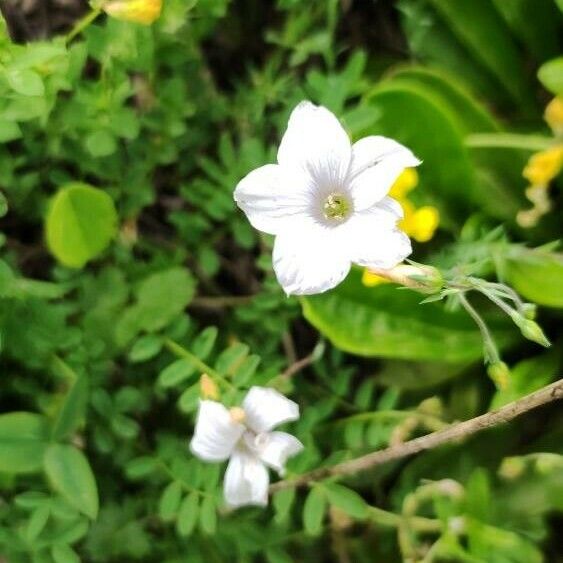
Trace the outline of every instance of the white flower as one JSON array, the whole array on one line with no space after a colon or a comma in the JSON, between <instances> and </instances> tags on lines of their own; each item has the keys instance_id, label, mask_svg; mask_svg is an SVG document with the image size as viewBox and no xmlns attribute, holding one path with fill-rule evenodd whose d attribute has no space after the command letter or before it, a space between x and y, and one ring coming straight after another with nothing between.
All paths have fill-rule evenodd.
<instances>
[{"instance_id":1,"label":"white flower","mask_svg":"<svg viewBox=\"0 0 563 563\"><path fill-rule=\"evenodd\" d=\"M257 230L276 235L273 256L274 268L278 279L287 294L313 294L323 292L336 286L346 277L352 263L369 268L393 268L411 253L410 239L395 226L402 215L402 207L386 194L404 168L417 166L420 162L409 150L395 141L381 136L368 136L351 145L349 138L335 116L326 108L302 101L293 111L277 153L278 164L268 164L249 173L236 187L234 199Z\"/></svg>"},{"instance_id":2,"label":"white flower","mask_svg":"<svg viewBox=\"0 0 563 563\"><path fill-rule=\"evenodd\" d=\"M273 428L285 422L297 420L299 416L299 406L273 389L255 386L250 389L243 402L242 408L236 407L229 410L220 403L208 400L201 400L194 435L190 445L191 451L203 461L218 462L230 459L225 475L224 484L224 493L227 504L232 507L247 505L266 505L268 501L268 491L269 481L268 466L274 469L283 476L286 460L302 450L303 446L297 438L284 432L273 431Z\"/></svg>"}]
</instances>

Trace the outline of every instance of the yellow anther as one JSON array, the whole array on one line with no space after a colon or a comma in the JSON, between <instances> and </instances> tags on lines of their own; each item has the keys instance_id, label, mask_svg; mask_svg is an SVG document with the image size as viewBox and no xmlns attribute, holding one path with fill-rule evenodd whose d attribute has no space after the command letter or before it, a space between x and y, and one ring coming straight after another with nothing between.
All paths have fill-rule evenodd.
<instances>
[{"instance_id":1,"label":"yellow anther","mask_svg":"<svg viewBox=\"0 0 563 563\"><path fill-rule=\"evenodd\" d=\"M201 396L205 399L217 400L219 397L219 389L215 383L208 374L205 373L200 376L200 392Z\"/></svg>"},{"instance_id":2,"label":"yellow anther","mask_svg":"<svg viewBox=\"0 0 563 563\"><path fill-rule=\"evenodd\" d=\"M230 416L232 421L236 423L242 423L244 422L246 417L245 413L243 409L239 407L232 407L229 411Z\"/></svg>"}]
</instances>

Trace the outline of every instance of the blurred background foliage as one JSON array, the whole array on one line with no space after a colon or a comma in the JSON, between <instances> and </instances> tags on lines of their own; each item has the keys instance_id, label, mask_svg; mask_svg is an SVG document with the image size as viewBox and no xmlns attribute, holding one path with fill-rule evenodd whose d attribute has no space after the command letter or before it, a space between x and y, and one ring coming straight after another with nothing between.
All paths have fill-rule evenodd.
<instances>
[{"instance_id":1,"label":"blurred background foliage","mask_svg":"<svg viewBox=\"0 0 563 563\"><path fill-rule=\"evenodd\" d=\"M292 429L307 448L289 467L295 473L357 456L486 412L547 384L560 374L563 261L556 242L560 234L563 106L562 5L552 0L312 0L306 4L298 0L165 0L161 17L149 27L101 15L80 33L67 35L89 8L84 1L3 0L0 44L0 560L11 563L262 561L446 561L508 563L562 561L563 431L561 412L555 405L468 440L335 483L316 483L310 490L277 492L270 508L227 512L222 506L219 466L200 463L187 450L204 370L229 379L238 391L224 400L232 403L251 385L274 385L302 405L302 418ZM233 186L250 170L272 160L291 108L304 98L326 106L341 118L353 138L379 133L398 139L423 159L416 189L407 195L413 209L431 205L440 216L431 240L414 244L414 260L507 282L538 307L538 318L554 344L548 352L522 338L510 321L478 302L511 371L508 381L495 383L485 375L479 331L464 313L440 302L419 305L422 296L387 284L365 285L358 270L337 290L300 301L284 297L271 272L271 238L254 232L232 201Z\"/></svg>"}]
</instances>

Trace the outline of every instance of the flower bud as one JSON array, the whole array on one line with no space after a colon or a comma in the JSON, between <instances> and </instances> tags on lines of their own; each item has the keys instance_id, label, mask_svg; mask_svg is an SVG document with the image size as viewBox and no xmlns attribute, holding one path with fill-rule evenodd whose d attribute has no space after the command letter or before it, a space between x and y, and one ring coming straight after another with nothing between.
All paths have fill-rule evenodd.
<instances>
[{"instance_id":1,"label":"flower bud","mask_svg":"<svg viewBox=\"0 0 563 563\"><path fill-rule=\"evenodd\" d=\"M382 269L370 270L371 273L390 281L418 291L427 294L433 294L437 293L442 289L444 282L441 272L437 269L427 265L401 264L391 269L385 270Z\"/></svg>"},{"instance_id":2,"label":"flower bud","mask_svg":"<svg viewBox=\"0 0 563 563\"><path fill-rule=\"evenodd\" d=\"M540 327L535 321L527 319L522 318L522 321L519 327L522 333L526 338L539 344L546 347L550 347L550 343Z\"/></svg>"},{"instance_id":3,"label":"flower bud","mask_svg":"<svg viewBox=\"0 0 563 563\"><path fill-rule=\"evenodd\" d=\"M120 20L149 25L153 23L160 15L162 7L162 0L111 0L103 5L103 10L109 15Z\"/></svg>"},{"instance_id":4,"label":"flower bud","mask_svg":"<svg viewBox=\"0 0 563 563\"><path fill-rule=\"evenodd\" d=\"M523 313L525 318L529 320L535 320L536 317L537 307L535 304L529 303L524 303L522 307Z\"/></svg>"},{"instance_id":5,"label":"flower bud","mask_svg":"<svg viewBox=\"0 0 563 563\"><path fill-rule=\"evenodd\" d=\"M498 472L500 477L511 480L520 477L524 471L525 467L525 461L520 457L510 457L504 459L500 467Z\"/></svg>"},{"instance_id":6,"label":"flower bud","mask_svg":"<svg viewBox=\"0 0 563 563\"><path fill-rule=\"evenodd\" d=\"M510 371L506 363L501 361L497 361L489 365L487 369L487 373L496 385L498 389L505 390L508 386L510 375Z\"/></svg>"}]
</instances>

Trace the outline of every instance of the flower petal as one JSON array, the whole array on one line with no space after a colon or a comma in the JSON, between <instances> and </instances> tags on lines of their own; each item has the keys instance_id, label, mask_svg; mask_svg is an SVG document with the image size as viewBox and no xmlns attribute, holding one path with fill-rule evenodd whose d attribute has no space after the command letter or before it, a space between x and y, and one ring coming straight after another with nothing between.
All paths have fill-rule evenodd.
<instances>
[{"instance_id":1,"label":"flower petal","mask_svg":"<svg viewBox=\"0 0 563 563\"><path fill-rule=\"evenodd\" d=\"M287 295L310 295L324 292L338 285L348 274L351 264L346 252L338 243L336 232L339 227L325 227L317 224L309 225L305 224L288 232L284 232L276 237L273 254L273 266L278 280Z\"/></svg>"},{"instance_id":2,"label":"flower petal","mask_svg":"<svg viewBox=\"0 0 563 563\"><path fill-rule=\"evenodd\" d=\"M251 454L238 448L234 452L229 462L224 479L224 495L226 503L231 507L237 507L247 505L253 505L266 506L268 502L268 493L269 477L267 469L262 462Z\"/></svg>"},{"instance_id":3,"label":"flower petal","mask_svg":"<svg viewBox=\"0 0 563 563\"><path fill-rule=\"evenodd\" d=\"M290 434L283 432L275 432L267 433L267 441L264 447L260 450L258 455L262 461L277 471L281 475L283 475L286 462L288 458L297 454L303 450L304 446L299 440Z\"/></svg>"},{"instance_id":4,"label":"flower petal","mask_svg":"<svg viewBox=\"0 0 563 563\"><path fill-rule=\"evenodd\" d=\"M349 167L351 156L351 144L348 136L336 117L325 107L315 105L308 101L304 101L297 105L290 116L287 129L282 139L278 152L278 163L284 167L291 169L304 170L318 185L338 185L344 181Z\"/></svg>"},{"instance_id":5,"label":"flower petal","mask_svg":"<svg viewBox=\"0 0 563 563\"><path fill-rule=\"evenodd\" d=\"M272 234L278 234L285 226L292 225L290 220L306 212L309 206L311 186L308 176L289 169L285 170L279 165L269 164L254 170L241 180L234 191L234 199L247 216L251 224L258 230Z\"/></svg>"},{"instance_id":6,"label":"flower petal","mask_svg":"<svg viewBox=\"0 0 563 563\"><path fill-rule=\"evenodd\" d=\"M355 210L362 210L368 208L382 199L387 194L398 177L405 168L417 166L421 163L408 148L391 139L380 136L370 136L357 141L352 148L352 158L348 176L349 186L354 198Z\"/></svg>"},{"instance_id":7,"label":"flower petal","mask_svg":"<svg viewBox=\"0 0 563 563\"><path fill-rule=\"evenodd\" d=\"M396 225L400 206L390 198L385 198L383 205L377 205L365 211L353 215L341 228L340 235L343 240L340 244L345 244L349 249L351 261L361 266L376 268L392 268L404 260L412 251L410 240Z\"/></svg>"},{"instance_id":8,"label":"flower petal","mask_svg":"<svg viewBox=\"0 0 563 563\"><path fill-rule=\"evenodd\" d=\"M205 461L224 461L229 457L245 430L242 424L234 422L225 406L215 401L201 400L200 404L194 434L190 444L190 449L193 454Z\"/></svg>"},{"instance_id":9,"label":"flower petal","mask_svg":"<svg viewBox=\"0 0 563 563\"><path fill-rule=\"evenodd\" d=\"M245 413L245 422L248 427L256 433L268 432L273 428L285 422L296 420L299 418L299 405L274 389L263 387L253 386L247 394L243 402L242 407Z\"/></svg>"}]
</instances>

